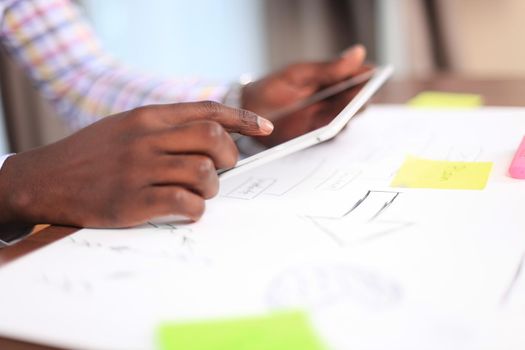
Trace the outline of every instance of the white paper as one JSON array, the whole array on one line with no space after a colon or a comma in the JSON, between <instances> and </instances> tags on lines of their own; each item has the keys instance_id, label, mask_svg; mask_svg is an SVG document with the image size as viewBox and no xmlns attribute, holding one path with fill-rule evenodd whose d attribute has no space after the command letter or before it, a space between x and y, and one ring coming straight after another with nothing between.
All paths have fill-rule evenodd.
<instances>
[{"instance_id":1,"label":"white paper","mask_svg":"<svg viewBox=\"0 0 525 350\"><path fill-rule=\"evenodd\" d=\"M127 230L83 230L0 269L0 334L65 347L92 349L155 349L155 328L162 322L263 314L281 308L301 308L309 313L320 336L335 349L489 349L493 348L524 349L525 336L521 328L525 321L525 280L522 268L525 251L525 183L506 176L514 148L525 133L525 108L486 108L470 111L436 111L387 106L370 108L334 140L252 170L222 182L219 196L208 203L206 214L200 222L190 225L154 223ZM408 154L427 158L495 162L488 185L483 191L461 190L395 189L388 185Z\"/></svg>"}]
</instances>

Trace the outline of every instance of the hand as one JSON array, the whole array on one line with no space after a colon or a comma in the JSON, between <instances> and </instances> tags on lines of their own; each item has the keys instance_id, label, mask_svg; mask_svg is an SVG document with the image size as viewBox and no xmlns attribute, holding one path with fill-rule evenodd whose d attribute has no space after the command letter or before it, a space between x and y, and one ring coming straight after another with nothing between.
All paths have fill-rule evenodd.
<instances>
[{"instance_id":1,"label":"hand","mask_svg":"<svg viewBox=\"0 0 525 350\"><path fill-rule=\"evenodd\" d=\"M47 223L91 227L125 227L143 223L155 217L173 214L182 215L192 220L198 220L204 212L204 200L215 196L218 190L218 180L216 169L232 167L237 163L238 151L228 132L237 132L252 136L269 134L272 129L271 123L251 112L229 108L214 102L201 102L143 107L105 118L71 136L51 145L15 155L7 159L0 173L0 222Z\"/></svg>"},{"instance_id":2,"label":"hand","mask_svg":"<svg viewBox=\"0 0 525 350\"><path fill-rule=\"evenodd\" d=\"M304 99L325 87L332 85L367 69L363 64L367 53L362 45L356 45L348 50L339 58L330 62L312 63L302 63L291 65L283 70L268 76L260 80L247 85L243 90L242 97L242 107L272 120L271 116L272 112L293 104ZM327 123L326 116L327 103L332 101L323 101L307 108L299 113L274 121L275 127L274 132L269 137L257 138L258 141L268 146L278 144L317 128Z\"/></svg>"}]
</instances>

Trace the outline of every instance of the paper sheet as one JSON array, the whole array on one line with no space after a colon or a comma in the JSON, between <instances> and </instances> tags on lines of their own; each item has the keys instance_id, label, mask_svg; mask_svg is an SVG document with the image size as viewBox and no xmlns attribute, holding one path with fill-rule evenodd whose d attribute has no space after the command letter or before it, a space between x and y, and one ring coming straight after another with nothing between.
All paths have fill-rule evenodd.
<instances>
[{"instance_id":1,"label":"paper sheet","mask_svg":"<svg viewBox=\"0 0 525 350\"><path fill-rule=\"evenodd\" d=\"M192 322L257 315L290 308L307 312L317 333L332 349L414 349L429 348L488 349L492 348L523 349L525 342L522 326L525 320L522 273L517 273L525 251L525 194L523 182L508 177L507 170L517 140L525 131L525 108L484 108L473 111L439 111L387 106L370 108L334 140L222 182L219 196L208 203L206 215L197 224L155 223L129 230L83 230L0 269L0 334L70 348L97 349L154 349L157 327L166 322ZM479 191L447 191L409 188L395 189L389 186L408 153L421 158L494 163L486 188Z\"/></svg>"}]
</instances>

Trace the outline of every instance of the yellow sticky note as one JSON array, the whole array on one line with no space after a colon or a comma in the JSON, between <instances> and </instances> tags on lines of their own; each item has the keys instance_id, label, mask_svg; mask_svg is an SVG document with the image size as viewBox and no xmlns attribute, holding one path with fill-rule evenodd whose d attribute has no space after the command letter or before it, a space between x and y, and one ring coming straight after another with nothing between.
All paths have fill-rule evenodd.
<instances>
[{"instance_id":1,"label":"yellow sticky note","mask_svg":"<svg viewBox=\"0 0 525 350\"><path fill-rule=\"evenodd\" d=\"M480 190L484 189L488 180L492 167L492 162L460 162L437 160L431 160L408 156L391 183L392 187L422 188L443 189L459 189Z\"/></svg>"},{"instance_id":2,"label":"yellow sticky note","mask_svg":"<svg viewBox=\"0 0 525 350\"><path fill-rule=\"evenodd\" d=\"M264 350L268 349L279 350L301 349L306 350L320 350L324 348L314 333L308 319L307 315L298 311L289 311L285 312L278 312L259 317L254 317L186 323L169 323L161 325L158 335L161 350L173 350L177 349L192 350L208 350L212 349L223 350Z\"/></svg>"},{"instance_id":3,"label":"yellow sticky note","mask_svg":"<svg viewBox=\"0 0 525 350\"><path fill-rule=\"evenodd\" d=\"M483 100L480 95L463 93L452 93L432 91L428 91L420 93L409 101L408 100L408 105L413 107L430 108L476 108L483 105Z\"/></svg>"}]
</instances>

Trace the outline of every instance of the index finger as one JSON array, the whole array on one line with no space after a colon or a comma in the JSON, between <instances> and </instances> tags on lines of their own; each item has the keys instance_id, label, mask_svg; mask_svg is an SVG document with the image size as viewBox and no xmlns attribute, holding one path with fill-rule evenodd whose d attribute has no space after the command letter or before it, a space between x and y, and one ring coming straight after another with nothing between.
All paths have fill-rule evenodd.
<instances>
[{"instance_id":1,"label":"index finger","mask_svg":"<svg viewBox=\"0 0 525 350\"><path fill-rule=\"evenodd\" d=\"M270 134L273 130L273 124L268 120L250 111L242 109L234 108L212 101L203 101L199 102L181 103L150 106L151 118L157 118L163 124L171 127L192 121L207 120L213 121L219 123L227 132L234 132L249 136L265 136Z\"/></svg>"}]
</instances>

